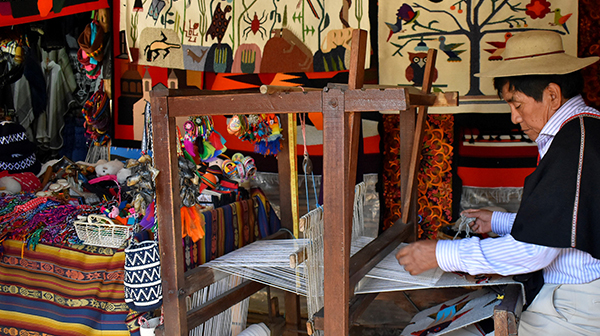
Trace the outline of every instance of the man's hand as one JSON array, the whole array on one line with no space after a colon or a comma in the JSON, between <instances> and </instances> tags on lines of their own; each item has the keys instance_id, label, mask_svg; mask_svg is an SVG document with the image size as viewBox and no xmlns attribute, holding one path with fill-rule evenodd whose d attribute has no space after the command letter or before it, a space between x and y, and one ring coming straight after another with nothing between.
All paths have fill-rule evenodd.
<instances>
[{"instance_id":1,"label":"man's hand","mask_svg":"<svg viewBox=\"0 0 600 336\"><path fill-rule=\"evenodd\" d=\"M477 219L470 224L471 229L475 232L481 234L487 233L492 231L491 227L492 211L483 209L467 209L460 214L471 218L475 218Z\"/></svg>"},{"instance_id":2,"label":"man's hand","mask_svg":"<svg viewBox=\"0 0 600 336\"><path fill-rule=\"evenodd\" d=\"M422 241L418 241L400 249L396 256L400 265L412 275L417 275L431 269L438 267L438 265L435 254L437 242L436 240L424 240Z\"/></svg>"}]
</instances>

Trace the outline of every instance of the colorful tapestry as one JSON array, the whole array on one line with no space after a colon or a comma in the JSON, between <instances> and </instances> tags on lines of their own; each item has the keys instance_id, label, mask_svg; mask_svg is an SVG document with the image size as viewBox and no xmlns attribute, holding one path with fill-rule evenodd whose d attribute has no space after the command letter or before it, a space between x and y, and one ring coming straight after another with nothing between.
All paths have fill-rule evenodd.
<instances>
[{"instance_id":1,"label":"colorful tapestry","mask_svg":"<svg viewBox=\"0 0 600 336\"><path fill-rule=\"evenodd\" d=\"M424 132L424 139L421 164L418 176L418 211L419 219L418 238L436 238L438 229L442 226L448 224L452 217L452 169L454 126L454 115L429 115ZM402 206L401 197L400 147L399 122L399 115L384 115L384 152L383 183L385 204L382 209L383 229L386 229L401 217L401 210Z\"/></svg>"},{"instance_id":2,"label":"colorful tapestry","mask_svg":"<svg viewBox=\"0 0 600 336\"><path fill-rule=\"evenodd\" d=\"M194 243L190 237L186 237L183 242L185 265L184 270L189 270L262 238L266 237L277 232L281 227L279 219L263 191L254 187L251 191L251 198L239 201L211 210L200 213L205 233L204 237Z\"/></svg>"},{"instance_id":3,"label":"colorful tapestry","mask_svg":"<svg viewBox=\"0 0 600 336\"><path fill-rule=\"evenodd\" d=\"M125 14L120 16L120 30L124 38L120 43L126 43L130 60L136 63L163 67L222 73L265 73L331 71L348 69L351 28L369 29L368 2L363 0L353 1L327 2L323 0L288 0L266 1L235 0L221 1L207 0L187 1L165 0L121 0L120 5Z\"/></svg>"},{"instance_id":4,"label":"colorful tapestry","mask_svg":"<svg viewBox=\"0 0 600 336\"><path fill-rule=\"evenodd\" d=\"M113 249L83 245L72 248L64 247L60 248L42 244L38 245L35 251L24 249L21 241L7 240L3 243L4 253L0 260L0 335L7 335L105 336L120 336L139 335L139 331L135 322L137 315L131 313L124 301L123 283L124 277L124 252Z\"/></svg>"},{"instance_id":5,"label":"colorful tapestry","mask_svg":"<svg viewBox=\"0 0 600 336\"><path fill-rule=\"evenodd\" d=\"M493 68L498 60L502 60L502 55L507 40L518 32L536 29L551 30L556 31L563 35L565 51L573 55L577 54L578 10L577 1L563 0L472 0L450 1L417 0L407 3L387 0L381 0L379 4L378 40L379 50L379 60L381 84L408 84L421 85L426 61L426 53L429 48L438 49L434 85L446 91L459 91L460 95L495 95L491 80L481 80L473 75Z\"/></svg>"},{"instance_id":6,"label":"colorful tapestry","mask_svg":"<svg viewBox=\"0 0 600 336\"><path fill-rule=\"evenodd\" d=\"M0 27L14 25L43 20L95 10L109 7L107 0L15 0L0 1Z\"/></svg>"}]
</instances>

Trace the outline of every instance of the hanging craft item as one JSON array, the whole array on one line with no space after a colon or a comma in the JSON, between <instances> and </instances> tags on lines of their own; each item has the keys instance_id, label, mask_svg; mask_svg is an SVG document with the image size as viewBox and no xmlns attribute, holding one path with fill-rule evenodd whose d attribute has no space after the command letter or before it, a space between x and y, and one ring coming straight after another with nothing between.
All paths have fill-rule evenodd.
<instances>
[{"instance_id":1,"label":"hanging craft item","mask_svg":"<svg viewBox=\"0 0 600 336\"><path fill-rule=\"evenodd\" d=\"M279 153L281 146L279 141L282 137L279 119L275 114L264 114L260 115L249 115L251 116L237 115L228 120L227 129L229 133L236 136L243 141L248 141L254 144L256 153L267 155L276 155Z\"/></svg>"},{"instance_id":2,"label":"hanging craft item","mask_svg":"<svg viewBox=\"0 0 600 336\"><path fill-rule=\"evenodd\" d=\"M94 79L98 78L100 74L101 64L104 56L105 48L105 31L97 20L95 19L88 24L78 38L78 43L80 47L77 53L77 58L85 72L87 77Z\"/></svg>"},{"instance_id":3,"label":"hanging craft item","mask_svg":"<svg viewBox=\"0 0 600 336\"><path fill-rule=\"evenodd\" d=\"M195 131L196 137L195 141L201 161L206 162L214 161L220 154L224 153L227 149L225 145L226 140L214 129L214 123L211 116L199 116L190 118L190 119L196 127Z\"/></svg>"},{"instance_id":4,"label":"hanging craft item","mask_svg":"<svg viewBox=\"0 0 600 336\"><path fill-rule=\"evenodd\" d=\"M195 158L198 156L197 151L194 147L194 143L197 137L197 126L191 121L189 120L184 123L184 127L185 133L183 137L183 146L190 155Z\"/></svg>"},{"instance_id":5,"label":"hanging craft item","mask_svg":"<svg viewBox=\"0 0 600 336\"><path fill-rule=\"evenodd\" d=\"M82 109L82 113L85 119L84 126L86 130L86 137L92 141L94 146L103 146L107 144L110 139L109 135L107 133L111 121L110 114L110 110L108 102L108 97L105 92L103 86L104 81L101 81L98 89L85 103Z\"/></svg>"}]
</instances>

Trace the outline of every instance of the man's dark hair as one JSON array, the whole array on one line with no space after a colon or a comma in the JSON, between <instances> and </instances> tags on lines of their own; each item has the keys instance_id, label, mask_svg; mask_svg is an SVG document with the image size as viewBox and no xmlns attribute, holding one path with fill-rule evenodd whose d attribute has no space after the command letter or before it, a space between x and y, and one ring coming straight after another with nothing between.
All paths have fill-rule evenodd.
<instances>
[{"instance_id":1,"label":"man's dark hair","mask_svg":"<svg viewBox=\"0 0 600 336\"><path fill-rule=\"evenodd\" d=\"M568 74L558 75L530 75L506 77L496 77L493 82L499 96L502 97L502 89L508 82L510 90L521 92L538 102L542 101L544 89L551 83L555 83L561 88L562 94L565 99L569 99L579 94L583 91L584 81L580 71L576 71Z\"/></svg>"}]
</instances>

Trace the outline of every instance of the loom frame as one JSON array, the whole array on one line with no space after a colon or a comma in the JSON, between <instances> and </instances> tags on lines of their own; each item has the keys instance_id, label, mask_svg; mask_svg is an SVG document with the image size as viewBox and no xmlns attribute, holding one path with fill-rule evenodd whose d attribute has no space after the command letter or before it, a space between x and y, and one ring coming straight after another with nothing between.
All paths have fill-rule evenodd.
<instances>
[{"instance_id":1,"label":"loom frame","mask_svg":"<svg viewBox=\"0 0 600 336\"><path fill-rule=\"evenodd\" d=\"M162 269L164 325L156 331L156 335L174 335L187 336L189 330L264 287L265 286L251 281L192 311L186 312L185 297L219 279L223 274L206 268L197 268L184 273L180 212L176 210L180 203L178 179L176 118L200 115L216 115L278 113L283 125L287 125L288 114L322 111L323 115L324 152L323 175L325 212L324 252L325 258L325 304L322 325L327 335L347 335L352 323L377 295L371 294L354 296L352 292L355 284L373 267L401 242L414 240L416 236L416 180L425 120L428 106L457 106L459 95L455 92L430 94L430 84L425 84L422 90L403 87L363 86L365 50L367 33L363 30L353 30L349 85L330 84L322 90L297 91L273 88L264 94L256 92L220 92L201 90L171 90L164 87L154 88L151 93L152 115L155 166L160 172L156 180L157 205L159 217L159 239ZM403 218L350 259L350 243L352 219L352 203L356 176L359 134L361 123L360 113L371 111L400 111L401 157L401 169L410 173L402 175ZM289 149L284 146L278 158L282 226L291 230L292 220L290 185ZM285 298L286 328L284 335L298 335L300 330L299 301L295 294L287 293ZM431 65L435 64L436 49L430 49L428 57ZM431 83L432 70L426 70L424 83ZM285 232L281 231L269 238L284 238Z\"/></svg>"}]
</instances>

